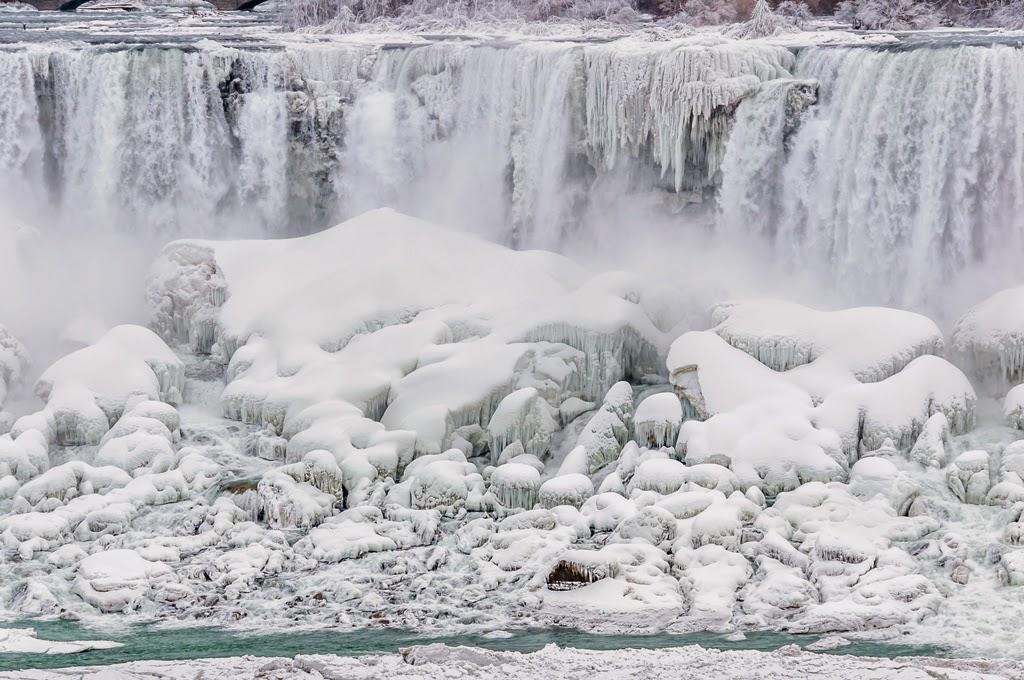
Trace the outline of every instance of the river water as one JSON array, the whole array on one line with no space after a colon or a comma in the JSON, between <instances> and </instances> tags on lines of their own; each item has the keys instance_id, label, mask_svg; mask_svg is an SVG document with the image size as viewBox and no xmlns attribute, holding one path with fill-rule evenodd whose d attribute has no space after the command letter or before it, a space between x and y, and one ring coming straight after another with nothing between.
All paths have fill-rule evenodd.
<instances>
[{"instance_id":1,"label":"river water","mask_svg":"<svg viewBox=\"0 0 1024 680\"><path fill-rule=\"evenodd\" d=\"M329 654L345 656L394 653L411 645L437 643L472 646L502 651L532 652L550 644L578 649L607 650L626 648L658 649L693 645L722 650L749 650L770 651L785 645L795 644L804 647L820 639L819 635L799 635L765 632L747 634L744 640L731 640L722 634L706 633L676 634L664 633L643 636L603 635L568 629L538 629L509 632L507 637L466 634L433 637L410 631L393 629L368 629L346 632L331 630L305 630L271 633L243 633L220 628L187 628L135 626L126 629L100 630L85 628L72 622L23 620L5 627L33 627L42 640L112 640L124 643L122 647L64 655L0 654L0 671L34 668L56 668L74 665L99 665L144 660L184 660L248 655L290 657L301 654ZM946 655L943 649L931 646L852 640L849 645L830 651L834 653L885 657Z\"/></svg>"}]
</instances>

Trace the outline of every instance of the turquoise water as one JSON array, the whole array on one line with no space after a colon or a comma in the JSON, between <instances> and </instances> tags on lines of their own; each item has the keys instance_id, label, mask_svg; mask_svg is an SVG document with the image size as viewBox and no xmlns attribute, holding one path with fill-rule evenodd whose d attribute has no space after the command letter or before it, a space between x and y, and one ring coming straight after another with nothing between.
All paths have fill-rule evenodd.
<instances>
[{"instance_id":1,"label":"turquoise water","mask_svg":"<svg viewBox=\"0 0 1024 680\"><path fill-rule=\"evenodd\" d=\"M744 641L728 641L723 635L708 633L637 635L602 635L566 629L541 629L514 631L510 638L489 639L473 634L430 636L411 631L388 629L370 629L343 632L328 630L249 634L217 628L160 629L148 626L136 626L117 633L84 628L72 622L23 620L0 623L0 627L34 627L40 639L63 640L106 639L123 643L124 647L56 656L21 654L0 654L0 670L13 670L107 664L141 660L180 660L247 655L291 657L300 654L332 654L350 656L396 652L403 647L434 642L482 647L494 650L530 652L552 643L564 647L604 650L628 647L656 649L698 644L705 647L726 650L773 650L788 644L807 645L819 639L818 635L796 635L777 633L749 633ZM941 648L864 641L838 649L834 653L891 657L914 655L942 656L945 652Z\"/></svg>"}]
</instances>

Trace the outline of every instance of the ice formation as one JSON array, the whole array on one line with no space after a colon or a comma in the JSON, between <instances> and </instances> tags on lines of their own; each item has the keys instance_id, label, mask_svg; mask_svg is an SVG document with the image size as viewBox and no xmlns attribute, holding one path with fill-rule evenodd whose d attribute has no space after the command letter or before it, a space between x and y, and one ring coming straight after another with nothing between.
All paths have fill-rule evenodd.
<instances>
[{"instance_id":1,"label":"ice formation","mask_svg":"<svg viewBox=\"0 0 1024 680\"><path fill-rule=\"evenodd\" d=\"M34 187L53 175L56 210L84 219L138 225L141 233L180 236L171 226L195 224L195 232L164 247L148 277L150 324L65 334L72 350L43 371L19 419L0 414L0 614L96 618L114 614L249 626L292 624L474 630L563 624L604 631L700 630L933 635L985 606L997 612L998 644L1016 640L1024 572L1024 453L1017 438L1024 422L1013 288L971 309L946 341L936 321L887 306L822 310L780 300L704 298L711 324L688 307L717 284L692 271L670 286L649 273L596 272L555 251L571 238L607 250L609 236L580 229L584 217L615 203L654 203L675 217L718 191L715 236L760 239L783 263L830 262L844 297L904 301L927 309L944 279L973 269L976 251L1014 250L992 227L1020 201L1016 184L975 217L977 187L988 174L1014 175L1012 122L990 112L1018 92L1008 76L1020 57L1003 46L901 51L800 47L708 35L668 40L577 41L381 40L295 41L276 51L201 43L184 50L0 49L0 72L12 86L0 95L0 168ZM978 106L947 135L934 134L933 77L946 66L945 90ZM24 346L0 328L0 405L31 371ZM1006 427L974 427L986 410L971 382L1003 399ZM966 163L950 139L966 139L983 158L947 186L950 157ZM334 222L336 214L355 217L306 237L289 227ZM915 74L922 86L896 97L900 68ZM882 132L868 135L855 112L863 102ZM467 230L452 230L377 205L386 203ZM270 233L289 238L231 241L228 236ZM972 97L977 82L992 82L993 98Z\"/></svg>"},{"instance_id":2,"label":"ice formation","mask_svg":"<svg viewBox=\"0 0 1024 680\"><path fill-rule=\"evenodd\" d=\"M806 318L815 316L799 306L776 322L766 321L762 335L755 331L756 312L744 311L744 305L718 307L718 325L711 331L688 332L673 342L667 360L674 388L696 414L706 419L764 402L764 408L800 411L803 422L839 433L843 450L851 461L891 440L901 451L912 448L933 416L942 415L953 433L959 434L973 428L977 398L969 379L952 363L930 352L942 351L942 340L933 323L918 315L887 309L858 309L831 313L856 320L857 325L877 324L869 342L831 342ZM780 310L780 303L762 303L766 311ZM730 315L737 307L742 315L730 326ZM783 311L793 307L783 303Z\"/></svg>"},{"instance_id":3,"label":"ice formation","mask_svg":"<svg viewBox=\"0 0 1024 680\"><path fill-rule=\"evenodd\" d=\"M9 390L22 378L23 374L29 363L29 355L25 346L4 327L0 325L0 408L1 410L7 398Z\"/></svg>"},{"instance_id":4,"label":"ice formation","mask_svg":"<svg viewBox=\"0 0 1024 680\"><path fill-rule=\"evenodd\" d=\"M953 350L958 353L986 389L998 393L1024 381L1024 318L1020 311L1024 302L1024 288L1010 288L997 293L969 309L956 323L951 336Z\"/></svg>"},{"instance_id":5,"label":"ice formation","mask_svg":"<svg viewBox=\"0 0 1024 680\"><path fill-rule=\"evenodd\" d=\"M38 638L35 630L28 628L18 629L0 629L0 653L21 653L55 655L60 654L69 654L98 649L108 649L122 646L121 643L101 640L75 641L66 641L46 640Z\"/></svg>"},{"instance_id":6,"label":"ice formation","mask_svg":"<svg viewBox=\"0 0 1024 680\"><path fill-rule=\"evenodd\" d=\"M167 613L226 622L286 615L342 624L461 625L518 621L606 630L761 629L843 634L916 625L937 617L977 578L1011 587L1024 579L1019 552L1024 471L1017 445L968 444L977 399L965 374L939 355L944 344L933 323L917 315L874 307L826 313L768 300L718 305L709 331L667 332L654 295L632 295L554 254L513 251L388 211L374 211L315 236L275 241L176 242L164 249L149 283L155 325L182 357L144 328L120 327L53 364L39 381L48 404L0 439L0 489L5 497L0 539L11 555L4 606L21 613ZM1007 513L969 553L949 529L964 507ZM77 423L96 413L90 437L55 434L55 394L76 390L84 396ZM186 395L215 394L223 376L223 392L201 409L174 406ZM106 375L93 371L113 343L123 343ZM851 342L854 327L870 329L870 342ZM431 258L428 243L444 245L445 258ZM257 275L243 264L252 259L267 263ZM203 267L182 255L200 252Z\"/></svg>"}]
</instances>

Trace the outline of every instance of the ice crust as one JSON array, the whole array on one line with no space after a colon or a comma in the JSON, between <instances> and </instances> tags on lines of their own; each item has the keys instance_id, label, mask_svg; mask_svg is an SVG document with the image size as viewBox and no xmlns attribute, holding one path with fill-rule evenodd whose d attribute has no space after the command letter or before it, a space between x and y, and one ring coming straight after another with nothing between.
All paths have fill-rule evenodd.
<instances>
[{"instance_id":1,"label":"ice crust","mask_svg":"<svg viewBox=\"0 0 1024 680\"><path fill-rule=\"evenodd\" d=\"M75 641L55 641L39 639L34 629L28 628L21 628L13 629L0 629L0 653L57 655L62 654L70 654L99 649L108 649L122 646L121 643L101 640Z\"/></svg>"}]
</instances>

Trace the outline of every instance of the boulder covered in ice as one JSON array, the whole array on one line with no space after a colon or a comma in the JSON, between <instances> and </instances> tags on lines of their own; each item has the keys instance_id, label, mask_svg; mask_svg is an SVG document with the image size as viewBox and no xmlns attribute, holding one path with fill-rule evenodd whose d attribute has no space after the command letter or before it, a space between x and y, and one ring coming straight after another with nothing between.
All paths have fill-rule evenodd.
<instances>
[{"instance_id":1,"label":"boulder covered in ice","mask_svg":"<svg viewBox=\"0 0 1024 680\"><path fill-rule=\"evenodd\" d=\"M742 350L732 346L713 331L691 331L684 334L672 342L667 359L667 365L674 389L694 416L703 419L728 411L755 399L778 398L812 405L813 401L807 391L790 381L787 374L776 371Z\"/></svg>"},{"instance_id":2,"label":"boulder covered in ice","mask_svg":"<svg viewBox=\"0 0 1024 680\"><path fill-rule=\"evenodd\" d=\"M432 543L438 532L441 518L437 510L412 510L388 505L384 510L374 507L363 507L349 510L325 522L312 530L295 544L296 550L319 562L337 562L356 558L371 553L400 549L407 549Z\"/></svg>"},{"instance_id":3,"label":"boulder covered in ice","mask_svg":"<svg viewBox=\"0 0 1024 680\"><path fill-rule=\"evenodd\" d=\"M940 357L926 355L911 361L902 371L880 382L848 385L837 389L828 395L816 412L817 425L835 429L843 439L844 448L849 451L867 451L876 449L888 438L901 450L908 450L914 445L933 415L942 414L952 433L961 434L974 426L977 397L969 381L959 369Z\"/></svg>"},{"instance_id":4,"label":"boulder covered in ice","mask_svg":"<svg viewBox=\"0 0 1024 680\"><path fill-rule=\"evenodd\" d=\"M961 502L975 504L983 504L988 496L992 482L992 477L988 452L984 450L969 450L957 456L950 465L947 471L947 482L951 490Z\"/></svg>"},{"instance_id":5,"label":"boulder covered in ice","mask_svg":"<svg viewBox=\"0 0 1024 680\"><path fill-rule=\"evenodd\" d=\"M576 448L582 448L586 453L588 474L595 472L616 460L623 446L628 439L633 416L633 398L632 387L626 382L618 382L609 389L601 405L580 432L576 442Z\"/></svg>"},{"instance_id":6,"label":"boulder covered in ice","mask_svg":"<svg viewBox=\"0 0 1024 680\"><path fill-rule=\"evenodd\" d=\"M552 435L558 429L557 412L547 401L542 398L535 387L524 387L506 396L498 405L487 426L491 441L491 450L494 457L505 451L507 447L518 441L524 452L531 455L542 456L547 453Z\"/></svg>"},{"instance_id":7,"label":"boulder covered in ice","mask_svg":"<svg viewBox=\"0 0 1024 680\"><path fill-rule=\"evenodd\" d=\"M475 466L467 462L461 452L454 450L443 456L423 457L406 469L404 481L410 482L410 495L412 507L418 509L437 509L446 514L454 514L464 507L471 496L479 497L484 491L484 481ZM516 466L530 470L536 476L536 470L527 466Z\"/></svg>"},{"instance_id":8,"label":"boulder covered in ice","mask_svg":"<svg viewBox=\"0 0 1024 680\"><path fill-rule=\"evenodd\" d=\"M79 563L73 589L86 602L104 612L122 611L136 608L155 591L176 580L173 570L164 563L146 560L133 550L123 549L114 549L96 553L85 558Z\"/></svg>"},{"instance_id":9,"label":"boulder covered in ice","mask_svg":"<svg viewBox=\"0 0 1024 680\"><path fill-rule=\"evenodd\" d=\"M730 467L742 488L757 487L769 496L792 490L809 481L845 481L848 463L840 438L833 429L816 427L814 408L802 401L793 402L782 398L769 398L750 402L731 411L715 415L705 421L690 420L683 424L677 442L677 452L688 465L716 463Z\"/></svg>"},{"instance_id":10,"label":"boulder covered in ice","mask_svg":"<svg viewBox=\"0 0 1024 680\"><path fill-rule=\"evenodd\" d=\"M1024 440L1018 440L1006 446L999 456L998 473L996 480L986 496L986 503L992 505L1012 506L1016 503L1024 501Z\"/></svg>"},{"instance_id":11,"label":"boulder covered in ice","mask_svg":"<svg viewBox=\"0 0 1024 680\"><path fill-rule=\"evenodd\" d=\"M513 462L498 466L491 474L490 481L490 491L494 496L498 504L503 508L510 511L532 509L538 500L538 493L541 485L540 474L536 468L526 464Z\"/></svg>"},{"instance_id":12,"label":"boulder covered in ice","mask_svg":"<svg viewBox=\"0 0 1024 680\"><path fill-rule=\"evenodd\" d=\"M544 508L553 508L559 506L567 505L579 508L594 492L594 487L592 481L587 475L579 473L561 474L542 483L538 492L538 501Z\"/></svg>"},{"instance_id":13,"label":"boulder covered in ice","mask_svg":"<svg viewBox=\"0 0 1024 680\"><path fill-rule=\"evenodd\" d=\"M635 436L636 440L642 444L651 448L675 446L683 416L682 405L678 396L672 392L666 392L652 395L646 398L638 405L633 421Z\"/></svg>"}]
</instances>

